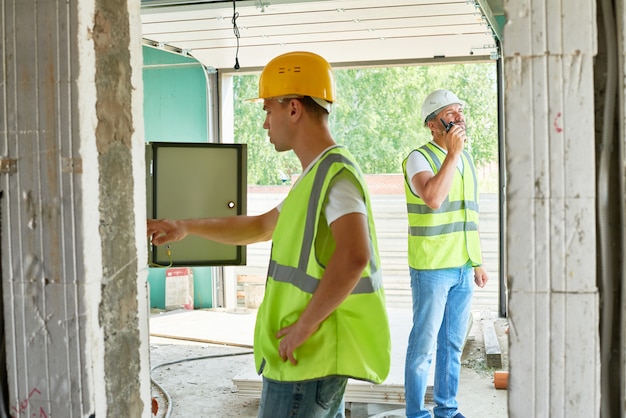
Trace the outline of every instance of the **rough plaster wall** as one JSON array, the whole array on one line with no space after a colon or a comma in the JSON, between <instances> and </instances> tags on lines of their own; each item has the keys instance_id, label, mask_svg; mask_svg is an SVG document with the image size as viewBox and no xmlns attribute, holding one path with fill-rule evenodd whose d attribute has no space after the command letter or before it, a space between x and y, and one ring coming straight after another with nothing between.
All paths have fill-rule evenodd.
<instances>
[{"instance_id":1,"label":"rough plaster wall","mask_svg":"<svg viewBox=\"0 0 626 418\"><path fill-rule=\"evenodd\" d=\"M599 305L596 284L595 184L594 139L593 62L596 46L595 3L587 0L518 0L505 2L507 24L504 29L505 95L505 144L507 175L507 228L506 241L510 331L509 417L597 417L600 409L599 380Z\"/></svg>"},{"instance_id":2,"label":"rough plaster wall","mask_svg":"<svg viewBox=\"0 0 626 418\"><path fill-rule=\"evenodd\" d=\"M2 226L2 285L7 348L9 405L12 415L34 417L129 417L150 416L149 358L145 261L145 242L144 157L142 129L135 130L133 124L141 125L141 58L139 14L139 1L98 1L0 0L0 175Z\"/></svg>"},{"instance_id":3,"label":"rough plaster wall","mask_svg":"<svg viewBox=\"0 0 626 418\"><path fill-rule=\"evenodd\" d=\"M139 78L135 75L141 72L140 64L133 68L131 64L131 45L140 51L138 39L131 39L131 33L138 35L131 28L128 2L121 0L98 0L95 5L93 38L95 51L97 103L96 108L98 123L96 130L96 143L98 154L100 204L98 210L100 214L99 232L102 240L102 298L99 311L99 320L104 332L104 370L106 378L107 417L137 417L149 411L149 391L141 383L142 377L148 377L142 369L147 363L147 328L141 321L147 322L147 302L138 303L147 297L144 280L144 292L138 290L141 282L138 278L138 248L136 240L138 219L135 212L136 195L133 178L139 172L143 179L143 157L132 153L143 147L133 147L133 141L144 141L135 135L135 126L144 123L141 118L133 119L133 109L138 110L136 95ZM139 27L138 8L129 10L136 18L133 22ZM146 207L143 199L138 206ZM143 359L141 353L143 335ZM132 167L138 164L139 170ZM134 63L141 62L135 58Z\"/></svg>"}]
</instances>

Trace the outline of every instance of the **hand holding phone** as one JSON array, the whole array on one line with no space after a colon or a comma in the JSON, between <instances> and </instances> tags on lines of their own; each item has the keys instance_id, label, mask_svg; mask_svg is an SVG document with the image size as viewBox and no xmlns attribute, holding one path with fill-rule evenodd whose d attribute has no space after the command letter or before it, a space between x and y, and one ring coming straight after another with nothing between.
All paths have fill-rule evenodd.
<instances>
[{"instance_id":1,"label":"hand holding phone","mask_svg":"<svg viewBox=\"0 0 626 418\"><path fill-rule=\"evenodd\" d=\"M445 136L445 140L448 151L456 149L459 146L461 150L467 139L465 135L464 129L461 129L454 132L453 134ZM453 126L456 124L452 121L450 123L446 123L442 117L440 120L444 126L446 134L448 133Z\"/></svg>"},{"instance_id":2,"label":"hand holding phone","mask_svg":"<svg viewBox=\"0 0 626 418\"><path fill-rule=\"evenodd\" d=\"M441 118L440 120L442 123L444 127L446 132L450 132L449 131L453 125L454 127L454 123L452 120L450 123L446 123L444 119Z\"/></svg>"}]
</instances>

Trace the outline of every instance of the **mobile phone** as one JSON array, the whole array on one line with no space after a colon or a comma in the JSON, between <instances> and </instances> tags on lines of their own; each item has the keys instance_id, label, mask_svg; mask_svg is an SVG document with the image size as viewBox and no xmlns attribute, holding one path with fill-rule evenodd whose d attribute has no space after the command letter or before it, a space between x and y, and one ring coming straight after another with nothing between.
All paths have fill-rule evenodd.
<instances>
[{"instance_id":1,"label":"mobile phone","mask_svg":"<svg viewBox=\"0 0 626 418\"><path fill-rule=\"evenodd\" d=\"M440 120L442 123L444 127L446 132L447 132L452 128L450 127L454 126L454 122L446 123L444 119L441 118Z\"/></svg>"}]
</instances>

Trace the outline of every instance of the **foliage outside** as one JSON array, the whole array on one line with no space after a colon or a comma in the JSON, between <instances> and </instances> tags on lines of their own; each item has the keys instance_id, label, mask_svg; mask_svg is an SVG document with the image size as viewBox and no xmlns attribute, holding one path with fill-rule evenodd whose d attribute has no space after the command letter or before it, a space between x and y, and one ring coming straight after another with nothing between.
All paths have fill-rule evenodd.
<instances>
[{"instance_id":1,"label":"foliage outside","mask_svg":"<svg viewBox=\"0 0 626 418\"><path fill-rule=\"evenodd\" d=\"M498 160L496 65L492 63L464 64L351 69L334 69L338 97L329 120L332 135L336 142L347 147L358 161L365 174L386 174L401 173L402 162L409 152L430 140L430 131L424 127L421 118L421 106L424 99L431 91L440 88L450 89L468 104L465 111L470 150L478 169ZM243 102L248 98L257 97L259 75L241 75L234 77L235 142L248 144L248 184L264 185L281 184L286 177L301 173L302 167L293 152L278 154L268 140L263 125L265 114L260 105Z\"/></svg>"}]
</instances>

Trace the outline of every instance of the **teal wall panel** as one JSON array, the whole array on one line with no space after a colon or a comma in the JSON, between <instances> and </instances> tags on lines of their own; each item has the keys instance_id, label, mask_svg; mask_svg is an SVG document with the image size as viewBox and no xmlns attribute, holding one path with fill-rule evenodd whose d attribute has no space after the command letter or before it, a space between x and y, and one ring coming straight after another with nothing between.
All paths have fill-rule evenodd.
<instances>
[{"instance_id":1,"label":"teal wall panel","mask_svg":"<svg viewBox=\"0 0 626 418\"><path fill-rule=\"evenodd\" d=\"M212 290L213 292L212 267L193 267L194 277L194 308L210 308L213 306L212 299L213 295Z\"/></svg>"},{"instance_id":2,"label":"teal wall panel","mask_svg":"<svg viewBox=\"0 0 626 418\"><path fill-rule=\"evenodd\" d=\"M149 296L150 308L165 309L165 290L166 268L150 268L148 276L149 288Z\"/></svg>"},{"instance_id":3,"label":"teal wall panel","mask_svg":"<svg viewBox=\"0 0 626 418\"><path fill-rule=\"evenodd\" d=\"M207 81L204 68L195 58L143 45L144 122L145 138L146 142L208 142L208 100ZM194 308L212 308L212 267L193 267L194 277ZM165 309L165 292L166 268L149 268L148 280L150 287L150 308Z\"/></svg>"},{"instance_id":4,"label":"teal wall panel","mask_svg":"<svg viewBox=\"0 0 626 418\"><path fill-rule=\"evenodd\" d=\"M143 68L145 136L147 142L208 142L207 97L207 81L204 67L194 58L146 46L143 46L143 56L144 64Z\"/></svg>"},{"instance_id":5,"label":"teal wall panel","mask_svg":"<svg viewBox=\"0 0 626 418\"><path fill-rule=\"evenodd\" d=\"M194 287L194 309L209 308L213 307L212 300L212 271L211 267L192 267ZM150 308L165 309L165 296L166 268L150 268L148 273L149 291L149 298Z\"/></svg>"}]
</instances>

